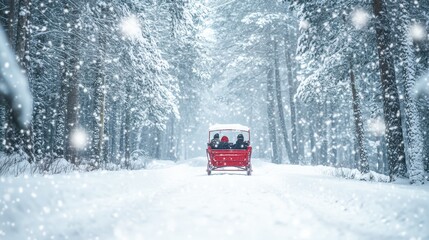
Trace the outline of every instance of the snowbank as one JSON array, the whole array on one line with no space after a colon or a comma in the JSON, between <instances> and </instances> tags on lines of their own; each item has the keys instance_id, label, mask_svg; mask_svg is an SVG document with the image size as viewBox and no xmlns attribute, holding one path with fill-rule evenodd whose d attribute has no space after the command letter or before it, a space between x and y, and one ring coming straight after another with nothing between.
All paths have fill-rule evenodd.
<instances>
[{"instance_id":1,"label":"snowbank","mask_svg":"<svg viewBox=\"0 0 429 240\"><path fill-rule=\"evenodd\" d=\"M253 176L233 172L205 175L205 157L175 163L171 161L151 161L146 170L132 171L100 171L41 176L0 177L0 239L125 239L129 240L152 239L204 239L209 240L266 239L429 239L429 214L429 186L416 186L360 181L350 181L326 175L326 167L278 165L255 159Z\"/></svg>"},{"instance_id":2,"label":"snowbank","mask_svg":"<svg viewBox=\"0 0 429 240\"><path fill-rule=\"evenodd\" d=\"M349 179L353 179L366 181L383 182L389 182L389 176L388 176L371 171L367 174L361 174L359 170L355 169L346 168L340 167L339 168L333 167L320 166L316 167L319 168L321 172L322 173L331 176L344 178Z\"/></svg>"}]
</instances>

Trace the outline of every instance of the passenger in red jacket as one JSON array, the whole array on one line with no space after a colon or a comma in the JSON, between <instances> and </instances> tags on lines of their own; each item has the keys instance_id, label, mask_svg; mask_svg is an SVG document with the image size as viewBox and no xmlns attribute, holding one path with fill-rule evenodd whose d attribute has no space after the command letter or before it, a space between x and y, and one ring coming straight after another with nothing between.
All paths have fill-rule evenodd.
<instances>
[{"instance_id":1,"label":"passenger in red jacket","mask_svg":"<svg viewBox=\"0 0 429 240\"><path fill-rule=\"evenodd\" d=\"M230 149L229 140L227 136L223 136L221 139L221 141L219 145L219 149Z\"/></svg>"}]
</instances>

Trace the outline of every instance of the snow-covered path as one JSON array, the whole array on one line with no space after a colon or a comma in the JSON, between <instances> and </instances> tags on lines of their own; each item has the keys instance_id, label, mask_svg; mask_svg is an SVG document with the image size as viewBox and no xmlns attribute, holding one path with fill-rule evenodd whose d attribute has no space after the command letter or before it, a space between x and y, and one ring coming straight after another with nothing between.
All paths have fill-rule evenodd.
<instances>
[{"instance_id":1,"label":"snow-covered path","mask_svg":"<svg viewBox=\"0 0 429 240\"><path fill-rule=\"evenodd\" d=\"M151 169L139 171L99 172L40 177L0 178L0 239L274 239L429 239L429 186L413 186L397 184L362 182L335 178L320 174L320 168L283 165L279 166L255 160L253 175L249 177L242 173L216 173L210 177L205 174L205 160L201 158L175 164L161 161L151 165Z\"/></svg>"}]
</instances>

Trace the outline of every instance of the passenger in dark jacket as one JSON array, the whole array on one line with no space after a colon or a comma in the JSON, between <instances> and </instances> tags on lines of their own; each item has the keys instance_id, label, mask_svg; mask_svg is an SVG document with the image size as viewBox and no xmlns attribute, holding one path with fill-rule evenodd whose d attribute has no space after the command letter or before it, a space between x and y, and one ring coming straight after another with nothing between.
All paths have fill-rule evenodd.
<instances>
[{"instance_id":1,"label":"passenger in dark jacket","mask_svg":"<svg viewBox=\"0 0 429 240\"><path fill-rule=\"evenodd\" d=\"M236 143L233 146L234 149L246 149L248 145L248 143L246 142L244 142L244 136L242 134L238 134Z\"/></svg>"},{"instance_id":2,"label":"passenger in dark jacket","mask_svg":"<svg viewBox=\"0 0 429 240\"><path fill-rule=\"evenodd\" d=\"M220 134L216 133L210 143L210 146L214 149L219 148L220 141L219 136L219 135Z\"/></svg>"}]
</instances>

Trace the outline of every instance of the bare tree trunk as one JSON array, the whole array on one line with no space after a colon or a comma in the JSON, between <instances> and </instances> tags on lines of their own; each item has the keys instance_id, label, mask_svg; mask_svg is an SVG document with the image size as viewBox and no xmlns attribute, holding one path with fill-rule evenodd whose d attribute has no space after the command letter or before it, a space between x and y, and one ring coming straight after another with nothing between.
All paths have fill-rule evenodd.
<instances>
[{"instance_id":1,"label":"bare tree trunk","mask_svg":"<svg viewBox=\"0 0 429 240\"><path fill-rule=\"evenodd\" d=\"M71 139L73 132L77 127L78 121L78 81L77 76L73 76L68 78L69 83L69 91L67 95L67 102L66 125L67 132L66 151L66 159L73 164L76 164L77 150L72 144ZM74 60L70 62L75 62Z\"/></svg>"},{"instance_id":2,"label":"bare tree trunk","mask_svg":"<svg viewBox=\"0 0 429 240\"><path fill-rule=\"evenodd\" d=\"M329 119L330 125L329 124L330 140L330 146L328 151L329 159L329 163L332 165L336 166L337 164L337 123L336 118L335 103L331 101L329 105L330 109Z\"/></svg>"},{"instance_id":3,"label":"bare tree trunk","mask_svg":"<svg viewBox=\"0 0 429 240\"><path fill-rule=\"evenodd\" d=\"M71 36L68 43L69 49L69 53L67 65L66 80L68 84L67 101L66 126L66 135L68 138L66 142L66 159L73 164L77 164L77 151L76 147L72 145L71 139L71 135L78 126L78 88L79 84L78 73L78 67L77 67L79 63L78 58L79 52L78 48L79 44L78 36L79 32L79 28L73 27L71 32ZM70 5L66 4L66 8L67 7L71 9L70 14L70 23L71 21L73 26L79 19L80 14L79 11L78 6L74 5L70 7Z\"/></svg>"},{"instance_id":4,"label":"bare tree trunk","mask_svg":"<svg viewBox=\"0 0 429 240\"><path fill-rule=\"evenodd\" d=\"M409 13L407 9L409 3L402 1L402 5L406 6L402 8L402 22L401 26L402 40L400 46L401 50L400 51L401 59L403 62L403 68L402 73L403 73L405 105L405 119L407 138L408 159L410 164L409 169L409 176L411 184L423 184L425 180L423 160L423 138L420 123L419 112L417 107L415 94L413 94L416 81L415 70L416 59L414 53L414 49L412 49L412 39L409 37L408 28L411 24Z\"/></svg>"},{"instance_id":5,"label":"bare tree trunk","mask_svg":"<svg viewBox=\"0 0 429 240\"><path fill-rule=\"evenodd\" d=\"M23 69L27 70L28 64L25 56L28 49L28 19L30 4L30 0L20 0L18 6L18 17L16 33L14 27L14 19L15 11L14 13L15 3L11 2L10 5L11 10L10 14L9 31L11 35L10 39L16 38L15 46L15 50L17 57L17 59ZM33 145L32 136L32 126L29 126L28 130L22 131L15 126L12 116L11 111L8 111L10 116L8 118L7 135L6 144L9 154L16 151L22 154L22 149L28 157L29 163L34 161ZM13 41L11 45L14 46Z\"/></svg>"},{"instance_id":6,"label":"bare tree trunk","mask_svg":"<svg viewBox=\"0 0 429 240\"><path fill-rule=\"evenodd\" d=\"M106 38L103 34L99 34L98 39L98 50L96 58L96 70L97 68L96 77L94 83L94 110L95 118L94 125L95 125L92 133L93 137L92 148L92 159L94 160L97 167L100 167L104 159L105 151L105 139L104 141L105 130L106 94L106 80L105 67L104 63L106 56ZM96 15L98 21L104 22L107 15L107 6L100 4L96 4L96 10L97 8ZM102 27L101 31L106 31L105 26L100 26Z\"/></svg>"},{"instance_id":7,"label":"bare tree trunk","mask_svg":"<svg viewBox=\"0 0 429 240\"><path fill-rule=\"evenodd\" d=\"M296 134L297 140L297 151L296 151L299 163L306 160L306 155L305 153L306 149L306 145L308 138L309 137L305 135L308 135L309 127L308 127L306 122L302 121L305 117L306 112L307 110L307 106L306 108L305 104L301 104L297 102L296 105L297 113L296 111L297 116L296 121L296 125L295 125L297 130ZM297 119L302 119L300 120Z\"/></svg>"},{"instance_id":8,"label":"bare tree trunk","mask_svg":"<svg viewBox=\"0 0 429 240\"><path fill-rule=\"evenodd\" d=\"M8 148L8 143L9 139L8 138L9 116L10 115L9 110L9 106L5 105L1 105L3 106L0 106L0 119L1 123L0 128L0 141L2 141L0 148L0 152L1 151L7 152L9 147ZM5 31L8 42L11 43L11 36L12 34L10 29L12 26L11 22L13 21L13 6L10 5L14 3L14 1L12 0L4 0L3 4L6 8L7 9L3 10L0 16L4 18L4 23L2 20L2 26Z\"/></svg>"},{"instance_id":9,"label":"bare tree trunk","mask_svg":"<svg viewBox=\"0 0 429 240\"><path fill-rule=\"evenodd\" d=\"M291 163L295 164L296 160L297 159L293 159L293 157L289 141L285 118L284 113L283 98L282 100L281 85L280 73L279 64L278 43L275 39L273 43L274 47L274 56L275 78L275 83L278 112L279 113L278 117L279 117L280 128L282 132L283 138L284 143L288 159Z\"/></svg>"},{"instance_id":10,"label":"bare tree trunk","mask_svg":"<svg viewBox=\"0 0 429 240\"><path fill-rule=\"evenodd\" d=\"M28 38L27 40L28 34L28 17L30 13L30 0L20 0L19 2L18 17L17 32L16 47L16 51L18 60L23 68L27 71L27 61L25 56L28 48Z\"/></svg>"},{"instance_id":11,"label":"bare tree trunk","mask_svg":"<svg viewBox=\"0 0 429 240\"><path fill-rule=\"evenodd\" d=\"M289 95L290 112L291 116L290 115L291 121L291 149L292 155L291 164L299 164L299 157L297 153L298 152L297 137L297 119L296 108L294 99L295 91L296 91L294 82L293 73L292 66L293 68L291 44L288 42L287 37L289 37L289 29L287 35L284 40L286 61L287 76Z\"/></svg>"},{"instance_id":12,"label":"bare tree trunk","mask_svg":"<svg viewBox=\"0 0 429 240\"><path fill-rule=\"evenodd\" d=\"M315 166L318 165L317 154L316 156L317 149L315 136L316 132L314 128L315 128L315 126L314 124L310 124L309 129L310 142L311 160L311 165Z\"/></svg>"},{"instance_id":13,"label":"bare tree trunk","mask_svg":"<svg viewBox=\"0 0 429 240\"><path fill-rule=\"evenodd\" d=\"M418 104L417 105L421 123L422 130L423 146L423 151L422 155L424 168L426 172L429 172L429 128L424 126L429 126L429 91L423 91L418 94L417 99ZM429 40L427 39L416 43L414 43L418 45L418 50L414 54L416 55L415 58L420 59L421 67L420 65L420 70L418 73L419 76L429 74L428 69L429 71ZM425 6L429 6L428 2Z\"/></svg>"},{"instance_id":14,"label":"bare tree trunk","mask_svg":"<svg viewBox=\"0 0 429 240\"><path fill-rule=\"evenodd\" d=\"M34 113L33 120L34 144L34 151L37 159L43 159L47 151L47 142L49 138L49 135L45 135L47 127L48 129L50 125L45 123L50 121L46 121L46 119L52 116L47 112L48 108L47 104L43 103L48 100L45 95L48 92L49 86L46 86L45 82L42 81L43 77L43 65L37 62L38 63L33 64L32 70L33 74L33 78L37 80L33 82L34 102ZM43 35L40 39L40 42L45 43L46 39ZM47 102L50 103L50 101Z\"/></svg>"},{"instance_id":15,"label":"bare tree trunk","mask_svg":"<svg viewBox=\"0 0 429 240\"><path fill-rule=\"evenodd\" d=\"M50 144L54 144L54 152L56 158L65 158L66 139L68 139L66 136L66 126L67 104L67 99L68 85L66 76L67 72L66 66L63 65L58 67L62 68L61 69L61 82L59 88L59 94L56 95L55 100L55 111L54 116L55 124L54 128L55 130L54 137L55 141ZM63 53L63 59L65 60L67 57Z\"/></svg>"},{"instance_id":16,"label":"bare tree trunk","mask_svg":"<svg viewBox=\"0 0 429 240\"><path fill-rule=\"evenodd\" d=\"M382 89L384 116L386 128L387 157L388 159L390 181L394 181L397 176L406 177L406 172L404 141L401 118L399 98L398 89L397 89L393 59L390 52L391 50L389 46L390 45L389 36L384 27L388 25L387 22L386 10L383 4L383 0L373 0L373 7L374 15L380 22L376 27L376 31L377 45L379 61L380 77Z\"/></svg>"},{"instance_id":17,"label":"bare tree trunk","mask_svg":"<svg viewBox=\"0 0 429 240\"><path fill-rule=\"evenodd\" d=\"M126 104L125 110L124 135L124 143L125 159L126 163L129 163L130 159L131 151L131 117L130 115L131 107L129 106L131 98L131 91L130 86L127 86L126 93L126 100L125 104Z\"/></svg>"},{"instance_id":18,"label":"bare tree trunk","mask_svg":"<svg viewBox=\"0 0 429 240\"><path fill-rule=\"evenodd\" d=\"M423 126L423 132L422 130L423 138L423 144L424 148L423 155L423 162L424 168L426 172L429 172L429 128L424 128L424 126L429 126L429 94L426 94L426 97L425 95L421 96L419 96L419 109L421 122L421 126Z\"/></svg>"},{"instance_id":19,"label":"bare tree trunk","mask_svg":"<svg viewBox=\"0 0 429 240\"><path fill-rule=\"evenodd\" d=\"M319 161L322 165L327 166L328 164L328 131L328 127L326 123L327 121L328 112L327 103L327 99L323 99L323 109L319 114L320 119L319 120L319 137L320 137L319 141L321 141L320 146L320 157Z\"/></svg>"},{"instance_id":20,"label":"bare tree trunk","mask_svg":"<svg viewBox=\"0 0 429 240\"><path fill-rule=\"evenodd\" d=\"M175 134L176 134L175 129L175 120L174 116L172 116L170 121L170 125L169 129L170 129L169 133L167 137L168 145L167 151L168 153L168 157L170 160L177 161L177 156L175 142L176 137Z\"/></svg>"},{"instance_id":21,"label":"bare tree trunk","mask_svg":"<svg viewBox=\"0 0 429 240\"><path fill-rule=\"evenodd\" d=\"M177 160L183 160L182 157L182 152L183 150L181 148L182 134L181 125L180 120L177 127L176 136L177 134L175 141L175 145L177 150L176 152L177 156Z\"/></svg>"},{"instance_id":22,"label":"bare tree trunk","mask_svg":"<svg viewBox=\"0 0 429 240\"><path fill-rule=\"evenodd\" d=\"M274 93L275 95L274 82L273 69L270 67L268 71L267 82L267 101L268 107L267 105L268 121L268 129L269 133L272 152L272 162L278 164L281 162L278 155L278 150L279 152L277 141L276 127L275 118L275 104Z\"/></svg>"},{"instance_id":23,"label":"bare tree trunk","mask_svg":"<svg viewBox=\"0 0 429 240\"><path fill-rule=\"evenodd\" d=\"M357 150L359 157L357 163L357 167L359 171L363 174L369 173L369 166L367 157L367 153L365 147L365 139L361 109L360 102L356 86L355 76L353 70L353 66L350 61L350 67L349 71L350 75L350 84L352 93L353 107L354 116L355 130L355 135L357 146Z\"/></svg>"},{"instance_id":24,"label":"bare tree trunk","mask_svg":"<svg viewBox=\"0 0 429 240\"><path fill-rule=\"evenodd\" d=\"M11 110L11 106L6 106L5 109L5 123L4 130L5 128L4 137L4 146L7 153L10 154L14 152L16 145L15 132L13 124L13 119ZM15 18L15 0L9 0L9 5L8 3L9 10L8 23L7 28L7 32L9 40L10 46L12 47L16 46L13 44L16 37L15 26L16 19Z\"/></svg>"},{"instance_id":25,"label":"bare tree trunk","mask_svg":"<svg viewBox=\"0 0 429 240\"><path fill-rule=\"evenodd\" d=\"M15 21L16 23L15 16L15 0L9 0L9 5L8 3L9 9L9 14L8 18L7 33L9 38L9 42L11 43L12 47L16 36L15 35Z\"/></svg>"},{"instance_id":26,"label":"bare tree trunk","mask_svg":"<svg viewBox=\"0 0 429 240\"><path fill-rule=\"evenodd\" d=\"M125 102L121 103L121 108L117 110L120 112L119 121L120 130L119 133L119 147L118 151L120 160L122 161L122 160L125 156L125 133L126 113L127 111Z\"/></svg>"},{"instance_id":27,"label":"bare tree trunk","mask_svg":"<svg viewBox=\"0 0 429 240\"><path fill-rule=\"evenodd\" d=\"M162 158L161 151L161 146L162 140L161 142L162 138L161 140L162 137L162 133L160 129L156 128L155 129L155 134L156 138L155 145L155 157L156 159L160 159Z\"/></svg>"},{"instance_id":28,"label":"bare tree trunk","mask_svg":"<svg viewBox=\"0 0 429 240\"><path fill-rule=\"evenodd\" d=\"M110 139L109 137L110 145L109 154L112 162L118 163L119 158L118 157L118 147L120 144L120 137L119 135L121 134L119 120L118 116L120 116L121 115L118 107L117 106L119 101L114 101L111 110L111 118L109 122L110 128L110 135L109 133Z\"/></svg>"},{"instance_id":29,"label":"bare tree trunk","mask_svg":"<svg viewBox=\"0 0 429 240\"><path fill-rule=\"evenodd\" d=\"M105 77L103 60L104 52L104 45L103 40L100 40L101 49L98 54L97 64L97 71L96 78L94 84L94 89L95 93L94 100L94 111L95 117L93 133L93 142L92 146L93 158L97 167L101 166L101 162L103 158L104 146L104 139L105 117Z\"/></svg>"}]
</instances>

